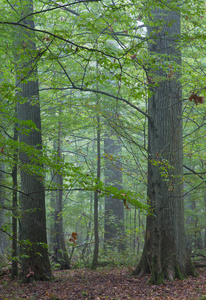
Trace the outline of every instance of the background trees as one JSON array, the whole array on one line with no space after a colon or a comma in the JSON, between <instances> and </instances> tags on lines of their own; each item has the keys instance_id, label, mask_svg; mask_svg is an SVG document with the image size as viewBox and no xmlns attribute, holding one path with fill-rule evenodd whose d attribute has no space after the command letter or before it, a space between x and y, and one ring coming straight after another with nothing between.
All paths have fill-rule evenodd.
<instances>
[{"instance_id":1,"label":"background trees","mask_svg":"<svg viewBox=\"0 0 206 300\"><path fill-rule=\"evenodd\" d=\"M125 249L124 256L117 251L112 252L112 256L125 261L136 257L137 249L141 250L143 245L142 237L145 231L145 216L141 211L147 211L147 197L158 218L154 216L149 217L152 235L158 235L157 244L152 242L153 252L153 259L157 259L157 263L144 268L154 271L154 281L157 281L158 274L171 278L181 275L176 270L179 264L173 261L167 268L161 266L169 254L163 255L161 249L164 244L162 233L164 228L176 228L170 237L174 252L177 245L176 239L183 230L183 214L169 214L169 209L182 211L182 196L187 195L196 198L192 191L198 192L198 197L202 199L196 206L199 218L193 219L190 227L199 232L203 240L204 218L204 166L205 156L202 138L204 134L204 64L202 53L205 47L203 33L205 22L202 12L204 1L190 1L178 7L176 2L154 2L159 16L154 20L153 2L146 5L141 1L116 3L93 1L79 1L78 3L34 2L34 11L30 10L29 1L16 3L10 6L5 0L3 4L8 13L0 15L0 19L2 47L0 51L1 59L1 69L4 79L1 84L1 93L4 105L1 105L1 161L5 166L5 183L1 182L1 188L8 200L7 207L2 202L2 208L11 210L11 171L15 163L13 153L18 151L22 153L18 162L18 170L23 177L14 189L19 191L20 209L17 217L24 228L28 222L24 217L29 216L42 230L43 237L32 242L46 243L44 208L44 192L46 192L47 224L51 229L50 237L64 234L67 251L75 264L91 263L94 239L93 204L98 194L98 222L100 249L100 258L106 258L102 252L104 241L104 220L108 218L104 198L114 200L123 214L124 207L124 226L116 224L114 230L123 232ZM49 226L53 223L54 208L50 205L51 193L62 194L62 206L56 210L56 223L62 228ZM18 143L10 138L16 120L15 110L17 101L20 136ZM105 133L116 137L111 140L121 146L111 153L104 144ZM111 165L115 166L115 179L102 184L107 180ZM53 147L61 128L61 147L56 151ZM52 182L51 173L60 177L64 182ZM28 233L19 238L19 242L29 243ZM54 257L53 249L55 241L50 238L50 257ZM182 149L184 145L184 176L182 178ZM163 215L168 215L168 224L163 223ZM37 205L40 195L36 191L41 191L41 207ZM180 34L180 11L182 18L182 33ZM97 161L101 159L97 176ZM117 165L122 165L117 177ZM36 182L36 188L26 190ZM182 53L182 66L180 62L180 48ZM17 53L13 56L13 44ZM18 5L25 9L19 12ZM25 275L30 274L27 266ZM180 90L180 81L182 85L182 96ZM16 29L16 37L14 42L13 37ZM168 269L172 266L172 270L169 275ZM149 129L149 141L147 146L148 133ZM182 147L182 132L184 138ZM8 233L8 228L2 227ZM183 131L181 124L184 120Z\"/></svg>"}]
</instances>

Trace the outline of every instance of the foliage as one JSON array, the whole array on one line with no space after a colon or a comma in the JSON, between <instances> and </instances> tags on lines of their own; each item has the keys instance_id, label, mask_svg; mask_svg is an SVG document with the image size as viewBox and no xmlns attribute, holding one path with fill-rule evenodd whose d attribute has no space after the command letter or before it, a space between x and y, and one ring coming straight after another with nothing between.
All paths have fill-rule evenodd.
<instances>
[{"instance_id":1,"label":"foliage","mask_svg":"<svg viewBox=\"0 0 206 300\"><path fill-rule=\"evenodd\" d=\"M48 226L52 225L54 209L51 204L52 192L63 188L63 215L68 252L72 246L68 243L72 232L78 233L77 245L88 244L85 251L89 261L93 244L93 191L98 191L100 212L99 219L101 246L103 243L104 197L109 194L125 203L125 224L128 246L127 251L131 253L130 259L137 248L137 242L133 247L130 238L131 234L141 239L144 233L145 217L150 208L146 205L147 169L147 97L152 95L149 89L152 80L156 86L163 79L169 81L177 72L181 72L181 81L183 89L184 146L184 158L185 172L184 176L186 211L186 219L192 216L194 220L187 226L188 234L199 232L202 237L205 229L205 163L206 159L205 144L205 104L204 99L206 95L205 82L205 1L195 0L185 1L179 6L179 1L173 1L166 7L166 1L142 1L78 1L74 3L47 1L35 1L33 18L35 22L34 38L37 48L31 52L24 41L14 47L15 26L25 27L22 17L16 11L15 6L24 5L22 1L15 1L15 5L2 0L2 9L0 13L0 66L1 70L0 87L1 100L0 105L0 161L6 168L4 181L0 183L0 188L4 191L6 202L1 206L11 212L12 183L11 174L15 161L14 154L23 151L31 158L31 164L18 165L18 170L23 169L29 174L37 174L44 184L46 193ZM37 130L35 124L30 121L19 122L16 117L15 108L17 101L25 102L16 96L20 88L16 84L16 54L21 62L32 57L34 66L38 65L38 75L42 124L42 133L44 146L42 150L13 140L13 130L15 125L22 134ZM182 52L182 67L178 66L167 57L149 56L147 50L146 24L152 25L151 16L151 8L158 7L166 9L180 9L182 17L182 33L179 38L179 47ZM104 134L109 133L112 128L121 140L122 153L115 157L110 157L111 161L121 160L124 187L121 191L114 187L105 187L103 173L101 181L96 180L96 147L97 113L100 117L102 172L105 165L105 160L108 156L103 145ZM171 188L170 181L172 166L161 158L158 152L152 163L158 165L161 175ZM163 78L154 78L149 75L149 68L157 69L161 66L164 73ZM61 150L62 158L58 157L53 143L58 139L59 128L61 131ZM53 182L51 174L63 174L64 180L62 187ZM27 68L21 82L27 82ZM196 202L196 208L191 210L190 202ZM17 189L21 193L19 179ZM12 230L6 226L7 234ZM32 74L30 78L36 79L36 75ZM140 215L137 221L136 210ZM5 229L4 225L0 224L1 229ZM21 219L21 211L17 216Z\"/></svg>"}]
</instances>

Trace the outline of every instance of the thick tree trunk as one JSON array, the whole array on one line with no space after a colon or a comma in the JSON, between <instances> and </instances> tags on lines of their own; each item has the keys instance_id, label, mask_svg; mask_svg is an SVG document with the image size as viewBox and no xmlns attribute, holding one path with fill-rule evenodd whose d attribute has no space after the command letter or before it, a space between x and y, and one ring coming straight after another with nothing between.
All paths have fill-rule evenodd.
<instances>
[{"instance_id":1,"label":"thick tree trunk","mask_svg":"<svg viewBox=\"0 0 206 300\"><path fill-rule=\"evenodd\" d=\"M108 246L106 245L114 247L117 246L120 251L125 250L125 244L123 240L124 234L125 233L124 228L124 206L123 202L110 196L105 196L105 223L104 227L105 231L104 234L104 238L105 250ZM106 134L104 140L105 164L105 186L113 186L118 188L119 190L123 188L122 185L122 176L121 163L117 157L121 152L121 145L119 140L117 140L115 134L113 139L111 136L113 134Z\"/></svg>"},{"instance_id":2,"label":"thick tree trunk","mask_svg":"<svg viewBox=\"0 0 206 300\"><path fill-rule=\"evenodd\" d=\"M51 276L50 267L46 245L47 241L46 234L45 200L45 193L42 178L36 174L30 174L23 169L28 167L28 164L31 164L31 158L25 152L21 152L20 157L21 165L21 191L20 195L21 217L21 240L24 244L21 262L22 266L22 275L25 279L28 274L33 275L37 279L43 280L47 279ZM42 140L41 142L40 119L40 111L38 105L31 105L29 101L22 104L18 103L18 113L17 115L19 120L31 120L36 124L39 131L32 130L28 135L20 133L19 140L27 145L31 145L38 149L41 149ZM31 83L30 81L28 93L27 94L24 88L25 95L32 95ZM36 90L37 86L33 89Z\"/></svg>"},{"instance_id":3,"label":"thick tree trunk","mask_svg":"<svg viewBox=\"0 0 206 300\"><path fill-rule=\"evenodd\" d=\"M148 113L150 117L148 127L148 200L152 214L147 217L147 224L145 244L141 260L134 273L141 275L147 272L151 273L151 283L162 283L165 277L172 281L176 278L181 279L189 275L194 275L194 269L186 247L186 242L184 226L184 213L182 183L182 168L183 164L182 137L182 116L181 89L178 69L175 70L175 66L181 65L181 55L178 49L178 39L180 35L180 12L158 9L152 10L152 17L155 22L156 27L148 27L149 45L149 52L153 60L152 65L156 62L157 68L150 68L148 79L152 95L149 99L148 109Z\"/></svg>"},{"instance_id":4,"label":"thick tree trunk","mask_svg":"<svg viewBox=\"0 0 206 300\"><path fill-rule=\"evenodd\" d=\"M28 281L32 277L38 280L48 280L51 276L51 272L47 249L46 225L45 206L45 193L42 175L37 174L36 166L42 167L41 163L32 162L33 154L28 152L22 148L20 153L21 171L21 191L20 196L21 218L21 240L22 246L21 259L22 275L24 279ZM40 109L39 102L39 95L36 64L37 60L33 32L23 28L16 27L16 43L17 51L16 56L17 60L16 65L18 96L19 100L17 104L17 117L19 121L19 141L24 144L33 147L39 151L39 155L41 155L42 146L41 127ZM22 17L33 13L33 5L32 0L28 0L27 5L22 7L18 7L19 13ZM28 126L22 125L22 121L28 121L30 120L36 125L37 129L33 129ZM32 30L34 27L34 22L30 19L26 19L22 22ZM23 131L28 129L28 133ZM38 156L33 155L38 159ZM22 50L24 54L22 57ZM35 166L34 170L31 169Z\"/></svg>"}]
</instances>

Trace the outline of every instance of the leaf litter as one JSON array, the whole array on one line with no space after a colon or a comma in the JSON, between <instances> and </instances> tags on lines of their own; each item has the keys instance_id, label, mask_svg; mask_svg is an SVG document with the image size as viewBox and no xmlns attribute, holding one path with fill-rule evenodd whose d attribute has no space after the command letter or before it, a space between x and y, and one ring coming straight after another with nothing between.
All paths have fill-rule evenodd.
<instances>
[{"instance_id":1,"label":"leaf litter","mask_svg":"<svg viewBox=\"0 0 206 300\"><path fill-rule=\"evenodd\" d=\"M61 300L65 299L72 300L88 300L92 299L97 300L116 300L161 299L165 299L169 300L173 299L190 300L194 300L198 299L202 300L206 299L206 268L198 268L199 277L189 277L183 280L177 280L173 282L165 280L165 283L160 285L153 285L148 283L150 276L146 275L142 277L132 276L131 275L132 270L127 268L115 268L111 269L99 269L95 271L86 269L69 270L53 271L54 278L53 281L45 282L33 282L28 284L24 284L18 280L11 281L10 276L6 275L0 277L0 300L14 300L18 299L35 300Z\"/></svg>"}]
</instances>

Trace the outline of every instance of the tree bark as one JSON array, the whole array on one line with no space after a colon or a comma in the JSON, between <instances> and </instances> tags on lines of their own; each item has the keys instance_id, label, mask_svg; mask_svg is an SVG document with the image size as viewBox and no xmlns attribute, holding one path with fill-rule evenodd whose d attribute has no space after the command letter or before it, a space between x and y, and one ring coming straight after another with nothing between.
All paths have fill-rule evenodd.
<instances>
[{"instance_id":1,"label":"tree bark","mask_svg":"<svg viewBox=\"0 0 206 300\"><path fill-rule=\"evenodd\" d=\"M54 190L51 191L50 200L50 209L48 217L49 219L49 223L48 238L48 242L49 246L52 250L54 249L55 239L55 226L54 222L55 218L55 209L56 195L56 191ZM55 175L53 171L51 171L51 183L54 179L54 177Z\"/></svg>"},{"instance_id":2,"label":"tree bark","mask_svg":"<svg viewBox=\"0 0 206 300\"><path fill-rule=\"evenodd\" d=\"M95 270L98 264L99 245L99 232L98 228L99 224L98 219L98 192L96 189L94 192L94 235L95 243L94 248L93 259L91 268ZM97 116L97 180L100 180L101 164L101 155L100 140L101 136L100 129L100 118L101 117Z\"/></svg>"},{"instance_id":3,"label":"tree bark","mask_svg":"<svg viewBox=\"0 0 206 300\"><path fill-rule=\"evenodd\" d=\"M180 12L160 9L156 9L152 11L152 21L155 22L155 27L148 26L149 48L149 52L150 56L153 60L148 74L148 81L150 88L151 97L149 97L148 110L149 117L148 128L148 203L151 208L151 214L147 218L147 225L145 243L141 260L134 273L140 275L147 273L151 273L151 282L158 284L164 281L164 277L170 280L177 278L181 279L190 275L194 275L194 268L187 250L184 226L184 212L182 184L183 155L182 130L182 116L181 87L179 78L180 74L177 67L181 65L181 54L178 48L178 40L180 36Z\"/></svg>"},{"instance_id":4,"label":"tree bark","mask_svg":"<svg viewBox=\"0 0 206 300\"><path fill-rule=\"evenodd\" d=\"M53 180L55 182L56 186L56 192L55 211L54 230L55 228L54 235L54 253L55 261L60 264L62 270L63 269L68 269L70 268L70 264L68 254L66 248L64 235L63 226L63 214L62 216L63 210L63 178L62 174L55 174ZM59 125L57 147L56 146L54 141L54 148L57 148L57 154L59 163L61 163L61 125L59 122Z\"/></svg>"},{"instance_id":5,"label":"tree bark","mask_svg":"<svg viewBox=\"0 0 206 300\"><path fill-rule=\"evenodd\" d=\"M206 227L205 225L204 236L204 247L206 250ZM204 199L205 209L205 214L206 212L206 195L205 193Z\"/></svg>"},{"instance_id":6,"label":"tree bark","mask_svg":"<svg viewBox=\"0 0 206 300\"><path fill-rule=\"evenodd\" d=\"M12 218L12 279L16 278L18 275L18 270L17 251L17 237L18 231L17 233L18 228L17 223L18 201L17 196L17 173L18 175L17 169L18 153L14 153L14 163L12 171L13 190L12 197L12 211L13 209ZM18 131L16 125L18 124L15 124L14 127L14 141L17 141L18 139Z\"/></svg>"},{"instance_id":7,"label":"tree bark","mask_svg":"<svg viewBox=\"0 0 206 300\"><path fill-rule=\"evenodd\" d=\"M21 241L22 245L21 259L22 275L24 280L28 281L32 278L39 280L48 280L51 276L50 262L48 256L46 230L45 201L45 193L42 175L37 173L36 167L42 168L42 164L32 162L33 158L38 159L37 155L35 157L35 150L39 151L38 155L41 156L42 145L41 126L38 83L37 76L37 70L36 66L37 62L36 49L33 32L17 26L16 31L16 38L15 42L17 50L16 57L16 67L18 94L17 113L17 117L19 121L19 141L25 145L25 151L23 146L20 153L20 159L21 167L20 171L21 175L21 191L20 196L21 218ZM18 7L19 15L24 16L33 14L33 4L32 0L28 0L27 5ZM25 18L23 23L30 28L34 30L34 22L29 18ZM37 129L29 128L29 125L22 125L22 121L30 121L35 124ZM26 147L27 145L34 148L34 154L28 153ZM27 134L23 130L28 130ZM33 171L33 165L35 168Z\"/></svg>"},{"instance_id":8,"label":"tree bark","mask_svg":"<svg viewBox=\"0 0 206 300\"><path fill-rule=\"evenodd\" d=\"M4 207L5 203L5 191L3 187L5 178L4 173L5 168L4 163L0 162L0 259L3 263L4 259L5 251L7 245L6 241L7 237L5 232L4 234L4 230L2 230L5 223L5 211Z\"/></svg>"}]
</instances>

